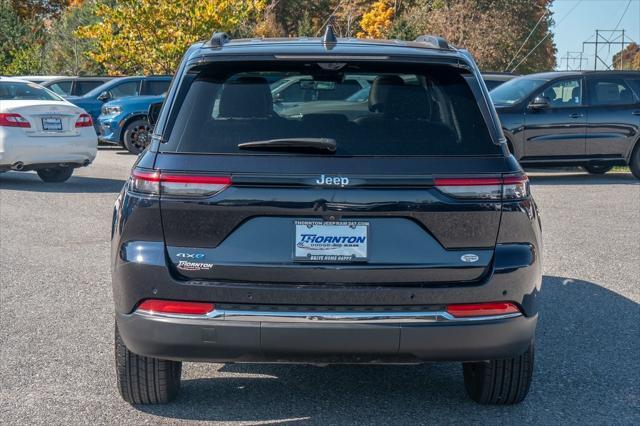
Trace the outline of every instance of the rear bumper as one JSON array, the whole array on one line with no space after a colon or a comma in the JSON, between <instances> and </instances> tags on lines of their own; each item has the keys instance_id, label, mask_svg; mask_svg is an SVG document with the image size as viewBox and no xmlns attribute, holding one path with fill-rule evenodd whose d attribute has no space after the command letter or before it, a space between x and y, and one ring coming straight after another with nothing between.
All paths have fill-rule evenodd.
<instances>
[{"instance_id":1,"label":"rear bumper","mask_svg":"<svg viewBox=\"0 0 640 426\"><path fill-rule=\"evenodd\" d=\"M0 127L0 167L7 168L12 165L19 162L26 166L33 165L62 164L72 165L78 167L90 163L95 159L97 151L97 138L92 128L81 128L78 135L64 136L28 136L19 128Z\"/></svg>"},{"instance_id":2,"label":"rear bumper","mask_svg":"<svg viewBox=\"0 0 640 426\"><path fill-rule=\"evenodd\" d=\"M185 361L234 362L300 362L323 363L413 363L427 361L474 361L515 357L525 351L534 337L537 317L516 316L471 321L424 320L404 321L400 319L354 321L350 320L336 321L310 320L294 321L250 314L228 317L180 318L142 313L116 314L118 330L128 348L136 354L158 358Z\"/></svg>"}]
</instances>

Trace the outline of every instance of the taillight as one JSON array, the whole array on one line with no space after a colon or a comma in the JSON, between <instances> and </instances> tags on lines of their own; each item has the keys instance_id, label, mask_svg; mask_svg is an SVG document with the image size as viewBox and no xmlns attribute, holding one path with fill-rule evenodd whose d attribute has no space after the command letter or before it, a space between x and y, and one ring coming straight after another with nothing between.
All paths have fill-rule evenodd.
<instances>
[{"instance_id":1,"label":"taillight","mask_svg":"<svg viewBox=\"0 0 640 426\"><path fill-rule=\"evenodd\" d=\"M31 128L30 124L27 119L26 119L19 114L13 113L0 113L0 126L11 127Z\"/></svg>"},{"instance_id":2,"label":"taillight","mask_svg":"<svg viewBox=\"0 0 640 426\"><path fill-rule=\"evenodd\" d=\"M530 194L529 183L528 177L525 175L517 175L513 176L508 176L504 177L503 184L503 200L515 200L527 198Z\"/></svg>"},{"instance_id":3,"label":"taillight","mask_svg":"<svg viewBox=\"0 0 640 426\"><path fill-rule=\"evenodd\" d=\"M141 193L159 195L160 191L160 171L145 171L134 169L132 172L130 182L130 186L133 191Z\"/></svg>"},{"instance_id":4,"label":"taillight","mask_svg":"<svg viewBox=\"0 0 640 426\"><path fill-rule=\"evenodd\" d=\"M143 301L136 310L151 313L181 314L185 315L204 315L214 310L215 307L213 303L176 301L151 299Z\"/></svg>"},{"instance_id":5,"label":"taillight","mask_svg":"<svg viewBox=\"0 0 640 426\"><path fill-rule=\"evenodd\" d=\"M131 184L131 189L137 192L152 194L160 194L170 196L189 197L210 196L220 192L231 185L231 178L227 177L198 175L189 175L162 173L159 171L144 171L135 169L132 173L130 184Z\"/></svg>"},{"instance_id":6,"label":"taillight","mask_svg":"<svg viewBox=\"0 0 640 426\"><path fill-rule=\"evenodd\" d=\"M75 128L82 127L89 127L93 126L93 123L92 118L89 114L83 113L78 117L78 118L75 124Z\"/></svg>"},{"instance_id":7,"label":"taillight","mask_svg":"<svg viewBox=\"0 0 640 426\"><path fill-rule=\"evenodd\" d=\"M447 306L446 311L453 316L458 318L491 316L520 313L519 308L514 304L510 302L490 302L486 303L464 304L455 304Z\"/></svg>"},{"instance_id":8,"label":"taillight","mask_svg":"<svg viewBox=\"0 0 640 426\"><path fill-rule=\"evenodd\" d=\"M435 178L435 187L447 195L457 198L498 200L502 199L509 200L523 199L529 196L529 190L528 179L525 175L509 176L502 178Z\"/></svg>"}]
</instances>

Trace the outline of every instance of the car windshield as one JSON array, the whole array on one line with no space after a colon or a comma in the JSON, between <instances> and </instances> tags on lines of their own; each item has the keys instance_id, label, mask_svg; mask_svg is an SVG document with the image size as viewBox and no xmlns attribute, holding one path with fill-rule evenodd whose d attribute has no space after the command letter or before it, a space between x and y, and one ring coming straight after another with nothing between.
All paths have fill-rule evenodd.
<instances>
[{"instance_id":1,"label":"car windshield","mask_svg":"<svg viewBox=\"0 0 640 426\"><path fill-rule=\"evenodd\" d=\"M28 82L14 82L0 81L0 100L53 100L58 101L64 100L53 92L34 83Z\"/></svg>"},{"instance_id":2,"label":"car windshield","mask_svg":"<svg viewBox=\"0 0 640 426\"><path fill-rule=\"evenodd\" d=\"M520 77L508 81L491 90L490 95L494 104L499 105L511 105L517 103L527 96L549 80L538 78Z\"/></svg>"},{"instance_id":3,"label":"car windshield","mask_svg":"<svg viewBox=\"0 0 640 426\"><path fill-rule=\"evenodd\" d=\"M82 96L86 97L90 97L94 98L101 94L104 91L108 91L110 87L112 87L117 81L117 79L114 79L99 85ZM109 87L104 87L107 86Z\"/></svg>"},{"instance_id":4,"label":"car windshield","mask_svg":"<svg viewBox=\"0 0 640 426\"><path fill-rule=\"evenodd\" d=\"M285 62L266 64L215 64L203 67L191 83L184 97L178 100L177 116L168 123L166 141L160 148L163 152L183 152L248 155L290 155L294 153L312 155L353 156L472 155L501 155L500 147L492 142L488 128L469 84L476 83L473 79L467 81L465 72L445 65L342 63L329 66L323 63ZM335 141L335 149L315 149L326 140ZM287 93L285 87L296 89Z\"/></svg>"}]
</instances>

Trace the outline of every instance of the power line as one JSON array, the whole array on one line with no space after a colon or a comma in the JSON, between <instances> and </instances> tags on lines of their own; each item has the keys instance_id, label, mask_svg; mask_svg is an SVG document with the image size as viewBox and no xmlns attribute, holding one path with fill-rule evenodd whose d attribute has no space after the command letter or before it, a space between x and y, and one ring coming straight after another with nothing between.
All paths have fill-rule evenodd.
<instances>
[{"instance_id":1,"label":"power line","mask_svg":"<svg viewBox=\"0 0 640 426\"><path fill-rule=\"evenodd\" d=\"M614 31L616 31L622 20L626 14L626 13L628 10L631 3L631 0L629 0L625 9L622 15L619 20L614 29Z\"/></svg>"},{"instance_id":2,"label":"power line","mask_svg":"<svg viewBox=\"0 0 640 426\"><path fill-rule=\"evenodd\" d=\"M526 38L521 45L518 50L514 55L508 65L506 66L505 71L509 68L515 59L527 42L531 36L548 13L548 9L542 15L533 28L529 33Z\"/></svg>"},{"instance_id":3,"label":"power line","mask_svg":"<svg viewBox=\"0 0 640 426\"><path fill-rule=\"evenodd\" d=\"M538 48L552 33L549 30L548 33L541 39L539 43L534 46L528 53L511 71L512 72L513 72ZM583 0L579 0L569 11L561 20L559 20L555 27L557 28L577 7L577 6L581 4Z\"/></svg>"}]
</instances>

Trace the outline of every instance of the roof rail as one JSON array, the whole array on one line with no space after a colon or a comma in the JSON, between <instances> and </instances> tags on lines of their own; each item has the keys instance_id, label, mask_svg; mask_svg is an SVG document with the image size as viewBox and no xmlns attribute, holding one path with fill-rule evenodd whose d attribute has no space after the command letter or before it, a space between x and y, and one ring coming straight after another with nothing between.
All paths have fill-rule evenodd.
<instances>
[{"instance_id":1,"label":"roof rail","mask_svg":"<svg viewBox=\"0 0 640 426\"><path fill-rule=\"evenodd\" d=\"M206 44L207 46L219 48L230 41L230 38L226 32L214 32L211 37L209 41Z\"/></svg>"},{"instance_id":2,"label":"roof rail","mask_svg":"<svg viewBox=\"0 0 640 426\"><path fill-rule=\"evenodd\" d=\"M442 37L438 36L430 35L419 35L415 40L415 42L419 42L428 44L436 48L450 50L451 48L447 40Z\"/></svg>"}]
</instances>

